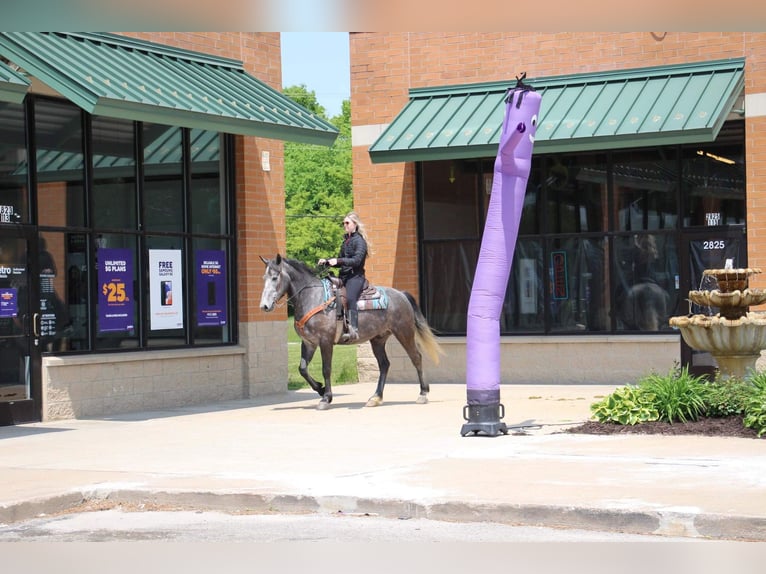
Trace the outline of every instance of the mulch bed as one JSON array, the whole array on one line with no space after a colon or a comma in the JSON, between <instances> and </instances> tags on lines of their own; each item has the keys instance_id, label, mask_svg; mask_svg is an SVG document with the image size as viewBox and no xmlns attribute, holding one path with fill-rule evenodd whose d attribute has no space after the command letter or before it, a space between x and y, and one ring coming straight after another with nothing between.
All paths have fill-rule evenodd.
<instances>
[{"instance_id":1,"label":"mulch bed","mask_svg":"<svg viewBox=\"0 0 766 574\"><path fill-rule=\"evenodd\" d=\"M646 422L633 425L621 425L613 423L602 423L594 421L589 421L581 425L564 430L565 433L580 434L610 435L617 434L649 434L672 435L693 435L747 438L758 438L755 430L743 426L742 417L736 416L717 418L702 418L698 420L684 423L680 422L669 423L665 422Z\"/></svg>"}]
</instances>

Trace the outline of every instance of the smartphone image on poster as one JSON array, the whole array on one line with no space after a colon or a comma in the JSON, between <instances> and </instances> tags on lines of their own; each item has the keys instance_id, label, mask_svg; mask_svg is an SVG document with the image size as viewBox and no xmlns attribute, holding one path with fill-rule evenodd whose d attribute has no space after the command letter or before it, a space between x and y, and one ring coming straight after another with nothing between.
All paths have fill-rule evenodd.
<instances>
[{"instance_id":1,"label":"smartphone image on poster","mask_svg":"<svg viewBox=\"0 0 766 574\"><path fill-rule=\"evenodd\" d=\"M207 305L215 305L216 301L216 283L210 280L207 284Z\"/></svg>"},{"instance_id":2,"label":"smartphone image on poster","mask_svg":"<svg viewBox=\"0 0 766 574\"><path fill-rule=\"evenodd\" d=\"M161 305L166 306L172 306L172 281L161 281Z\"/></svg>"}]
</instances>

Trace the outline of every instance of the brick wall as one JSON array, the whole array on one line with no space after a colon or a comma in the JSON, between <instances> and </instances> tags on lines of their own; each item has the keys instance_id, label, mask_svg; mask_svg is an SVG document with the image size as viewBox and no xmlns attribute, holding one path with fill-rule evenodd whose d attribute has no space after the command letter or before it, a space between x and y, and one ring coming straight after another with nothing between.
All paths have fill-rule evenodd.
<instances>
[{"instance_id":1,"label":"brick wall","mask_svg":"<svg viewBox=\"0 0 766 574\"><path fill-rule=\"evenodd\" d=\"M766 57L766 34L738 32L656 32L614 33L610 32L538 34L529 32L501 33L351 33L350 42L352 126L389 124L407 102L409 89L425 87L511 80L524 71L530 77L582 73L741 57L746 57L746 94L766 93L766 68L761 65ZM371 164L365 145L354 148L354 187L355 203L368 225L371 239L376 247L376 253L370 265L370 280L417 291L417 237L415 209L415 175L412 164ZM747 119L747 171L749 265L766 267L766 238L766 147L766 118ZM753 280L753 286L766 286L766 277Z\"/></svg>"}]
</instances>

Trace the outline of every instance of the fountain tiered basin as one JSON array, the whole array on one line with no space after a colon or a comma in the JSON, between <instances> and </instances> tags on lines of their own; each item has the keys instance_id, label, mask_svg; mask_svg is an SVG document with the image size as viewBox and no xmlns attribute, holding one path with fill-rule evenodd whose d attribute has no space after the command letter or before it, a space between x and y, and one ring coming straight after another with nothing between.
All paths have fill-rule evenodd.
<instances>
[{"instance_id":1,"label":"fountain tiered basin","mask_svg":"<svg viewBox=\"0 0 766 574\"><path fill-rule=\"evenodd\" d=\"M671 317L669 321L670 325L679 328L686 343L694 349L709 352L716 360L723 378L735 377L744 378L749 371L754 371L762 349L766 348L766 314L748 311L750 306L756 306L766 302L766 292L748 287L750 276L761 273L761 269L746 268L744 269L712 269L704 271L704 275L714 277L717 281L718 289L693 291L689 291L689 299L701 307L718 308L720 312L710 315L698 314L687 316Z\"/></svg>"}]
</instances>

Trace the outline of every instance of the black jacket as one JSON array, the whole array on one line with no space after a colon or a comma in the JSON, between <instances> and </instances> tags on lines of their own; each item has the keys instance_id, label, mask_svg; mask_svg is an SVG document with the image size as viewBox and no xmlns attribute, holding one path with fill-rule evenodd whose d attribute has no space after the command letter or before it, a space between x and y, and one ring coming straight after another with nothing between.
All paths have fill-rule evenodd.
<instances>
[{"instance_id":1,"label":"black jacket","mask_svg":"<svg viewBox=\"0 0 766 574\"><path fill-rule=\"evenodd\" d=\"M364 266L367 255L367 244L364 238L354 231L353 233L344 235L344 239L340 249L337 264L340 269L339 276L345 282L349 277L356 276L364 276L365 272Z\"/></svg>"}]
</instances>

